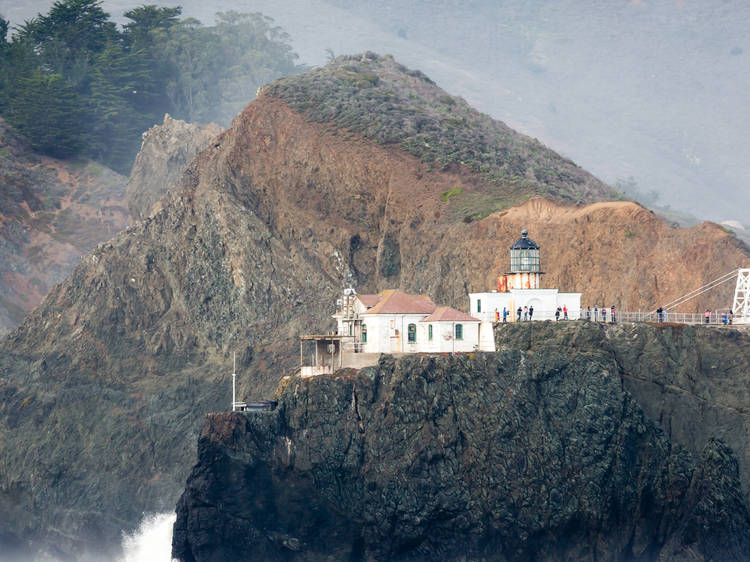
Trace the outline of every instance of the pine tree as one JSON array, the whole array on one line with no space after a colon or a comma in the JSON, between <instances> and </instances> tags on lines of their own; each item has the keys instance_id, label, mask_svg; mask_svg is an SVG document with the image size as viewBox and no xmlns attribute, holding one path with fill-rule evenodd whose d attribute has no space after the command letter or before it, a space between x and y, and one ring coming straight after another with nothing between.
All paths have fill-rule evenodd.
<instances>
[{"instance_id":1,"label":"pine tree","mask_svg":"<svg viewBox=\"0 0 750 562\"><path fill-rule=\"evenodd\" d=\"M47 74L37 68L30 75L18 78L9 92L14 101L9 107L8 116L10 123L29 139L33 148L39 152L61 158L66 158L80 153L88 141L85 125L89 117L84 104L80 97L60 74Z\"/></svg>"}]
</instances>

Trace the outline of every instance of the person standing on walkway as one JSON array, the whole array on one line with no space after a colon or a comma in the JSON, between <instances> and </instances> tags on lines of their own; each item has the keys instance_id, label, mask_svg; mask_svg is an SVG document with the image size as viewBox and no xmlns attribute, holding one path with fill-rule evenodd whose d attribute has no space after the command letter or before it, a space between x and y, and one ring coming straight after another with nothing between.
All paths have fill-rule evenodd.
<instances>
[{"instance_id":1,"label":"person standing on walkway","mask_svg":"<svg viewBox=\"0 0 750 562\"><path fill-rule=\"evenodd\" d=\"M528 307L526 306L524 306L523 311L523 317L524 321L527 321L528 319Z\"/></svg>"},{"instance_id":2,"label":"person standing on walkway","mask_svg":"<svg viewBox=\"0 0 750 562\"><path fill-rule=\"evenodd\" d=\"M602 318L602 322L605 323L606 323L606 312L607 314L606 308L602 307L601 312Z\"/></svg>"},{"instance_id":3,"label":"person standing on walkway","mask_svg":"<svg viewBox=\"0 0 750 562\"><path fill-rule=\"evenodd\" d=\"M595 304L594 311L594 321L598 321L598 316L599 310L597 306Z\"/></svg>"},{"instance_id":4,"label":"person standing on walkway","mask_svg":"<svg viewBox=\"0 0 750 562\"><path fill-rule=\"evenodd\" d=\"M517 320L515 321L520 322L522 319L522 308L519 306L517 310Z\"/></svg>"},{"instance_id":5,"label":"person standing on walkway","mask_svg":"<svg viewBox=\"0 0 750 562\"><path fill-rule=\"evenodd\" d=\"M495 308L495 323L498 323L499 321L499 312L497 308Z\"/></svg>"},{"instance_id":6,"label":"person standing on walkway","mask_svg":"<svg viewBox=\"0 0 750 562\"><path fill-rule=\"evenodd\" d=\"M725 325L727 325L728 320L728 316L726 312L725 312L721 314L722 322Z\"/></svg>"},{"instance_id":7,"label":"person standing on walkway","mask_svg":"<svg viewBox=\"0 0 750 562\"><path fill-rule=\"evenodd\" d=\"M664 308L660 307L656 309L658 321L659 323L663 322L663 309Z\"/></svg>"},{"instance_id":8,"label":"person standing on walkway","mask_svg":"<svg viewBox=\"0 0 750 562\"><path fill-rule=\"evenodd\" d=\"M612 305L611 307L611 311L610 322L614 324L616 321L615 305Z\"/></svg>"},{"instance_id":9,"label":"person standing on walkway","mask_svg":"<svg viewBox=\"0 0 750 562\"><path fill-rule=\"evenodd\" d=\"M507 323L507 318L508 312L506 306L505 308L504 306L502 315L503 323Z\"/></svg>"},{"instance_id":10,"label":"person standing on walkway","mask_svg":"<svg viewBox=\"0 0 750 562\"><path fill-rule=\"evenodd\" d=\"M556 321L559 321L561 309L558 306L555 312L555 317Z\"/></svg>"},{"instance_id":11,"label":"person standing on walkway","mask_svg":"<svg viewBox=\"0 0 750 562\"><path fill-rule=\"evenodd\" d=\"M664 308L663 313L664 322L668 322L668 314L669 314L667 309L665 309Z\"/></svg>"},{"instance_id":12,"label":"person standing on walkway","mask_svg":"<svg viewBox=\"0 0 750 562\"><path fill-rule=\"evenodd\" d=\"M563 315L565 320L568 320L568 310L566 306L567 305L563 305Z\"/></svg>"},{"instance_id":13,"label":"person standing on walkway","mask_svg":"<svg viewBox=\"0 0 750 562\"><path fill-rule=\"evenodd\" d=\"M706 309L705 314L705 324L709 324L710 320L711 313L710 309Z\"/></svg>"},{"instance_id":14,"label":"person standing on walkway","mask_svg":"<svg viewBox=\"0 0 750 562\"><path fill-rule=\"evenodd\" d=\"M529 306L529 321L531 321L533 316L533 310L534 312L533 305L531 306Z\"/></svg>"},{"instance_id":15,"label":"person standing on walkway","mask_svg":"<svg viewBox=\"0 0 750 562\"><path fill-rule=\"evenodd\" d=\"M733 317L734 315L732 310L730 310L728 316L728 321L729 325L732 325Z\"/></svg>"},{"instance_id":16,"label":"person standing on walkway","mask_svg":"<svg viewBox=\"0 0 750 562\"><path fill-rule=\"evenodd\" d=\"M589 321L591 320L591 310L590 306L588 306L586 312L586 320Z\"/></svg>"}]
</instances>

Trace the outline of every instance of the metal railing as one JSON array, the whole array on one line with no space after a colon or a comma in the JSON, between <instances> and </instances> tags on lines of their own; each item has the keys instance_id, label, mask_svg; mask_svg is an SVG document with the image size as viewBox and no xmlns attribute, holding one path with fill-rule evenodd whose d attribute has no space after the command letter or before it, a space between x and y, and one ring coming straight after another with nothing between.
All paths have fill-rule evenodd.
<instances>
[{"instance_id":1,"label":"metal railing","mask_svg":"<svg viewBox=\"0 0 750 562\"><path fill-rule=\"evenodd\" d=\"M614 320L610 309L606 309L606 318L603 318L601 309L594 313L593 309L589 313L585 308L579 311L570 311L567 319L561 314L559 318L560 323L567 320L588 320L601 323L640 322L693 324L726 325L743 324L742 318L731 315L729 309L719 309L710 313L707 322L705 313L687 313L664 311L660 315L655 311L626 311L616 310ZM540 311L539 313L535 310L532 321L556 320L553 311ZM529 318L519 317L508 315L507 323L526 322ZM497 323L503 323L502 315ZM478 318L480 315L475 313Z\"/></svg>"},{"instance_id":2,"label":"metal railing","mask_svg":"<svg viewBox=\"0 0 750 562\"><path fill-rule=\"evenodd\" d=\"M637 311L633 312L625 311L618 313L622 321L631 322L655 322L689 324L728 325L733 324L734 319L727 308L723 310L711 311L708 316L704 313L687 313L664 311L661 315L654 311Z\"/></svg>"}]
</instances>

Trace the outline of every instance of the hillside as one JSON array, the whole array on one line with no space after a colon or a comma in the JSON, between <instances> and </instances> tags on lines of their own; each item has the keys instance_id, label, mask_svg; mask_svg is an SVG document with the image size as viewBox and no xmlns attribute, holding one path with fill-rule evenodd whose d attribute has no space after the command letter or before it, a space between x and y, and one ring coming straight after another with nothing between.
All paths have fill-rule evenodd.
<instances>
[{"instance_id":1,"label":"hillside","mask_svg":"<svg viewBox=\"0 0 750 562\"><path fill-rule=\"evenodd\" d=\"M108 555L123 531L134 528L144 512L163 511L174 506L195 457L195 440L204 413L226 409L229 402L231 355L237 351L240 396L265 399L297 362L297 336L302 332L330 329L335 299L348 283L367 293L390 287L430 294L436 302L465 309L467 291L493 288L497 273L504 270L509 246L523 227L541 245L547 285L584 292L584 303L615 301L622 308L643 308L684 293L747 260L747 249L735 238L709 222L688 230L672 227L638 205L620 201L577 205L570 200L599 200L610 192L596 179L532 141L509 133L507 146L502 143L501 124L472 132L498 148L493 173L450 161L438 164L412 152L402 139L379 143L353 128L336 127L338 113L321 123L283 98L283 91L300 91L307 82L358 59L395 92L405 88L399 99L410 99L412 84L435 91L427 79L387 58L368 55L335 61L329 69L272 84L190 163L178 184L161 200L160 209L93 250L0 345L0 382L4 396L0 411L0 449L11 452L0 466L0 541L32 544L32 550L54 546L62 553ZM514 161L530 170L539 162L551 162L559 173L546 183L530 177L520 181L509 172ZM331 85L332 101L347 93L355 107L372 88ZM398 106L391 112L370 114L373 123L403 118ZM462 139L444 141L445 155L460 151ZM476 115L456 101L464 116ZM509 208L520 194L525 204Z\"/></svg>"},{"instance_id":2,"label":"hillside","mask_svg":"<svg viewBox=\"0 0 750 562\"><path fill-rule=\"evenodd\" d=\"M28 312L42 300L52 286L66 277L84 254L129 224L130 216L125 203L125 178L107 168L87 160L65 161L35 154L24 140L0 120L0 335L19 324Z\"/></svg>"},{"instance_id":3,"label":"hillside","mask_svg":"<svg viewBox=\"0 0 750 562\"><path fill-rule=\"evenodd\" d=\"M267 94L282 99L311 120L359 134L380 144L398 144L409 153L428 164L428 169L447 171L464 169L479 175L482 181L475 189L468 189L477 212L465 216L476 218L522 201L532 195L543 195L567 201L588 202L619 197L617 193L577 166L542 145L537 140L524 136L470 107L465 100L449 95L421 72L407 69L390 57L367 53L361 56L342 56L323 67L301 75L280 79L266 89Z\"/></svg>"},{"instance_id":4,"label":"hillside","mask_svg":"<svg viewBox=\"0 0 750 562\"><path fill-rule=\"evenodd\" d=\"M540 140L610 184L633 177L642 193L659 192L659 205L669 204L674 210L717 221L742 218L740 210L750 207L750 192L746 188L750 150L744 139L750 113L744 101L750 84L750 56L744 23L750 16L750 5L743 0L724 0L720 2L628 1L606 4L592 0L559 0L555 2L519 2L515 0L429 0L367 2L363 0L224 0L184 0L182 13L210 23L217 11L259 11L271 17L291 35L292 46L306 64L324 65L328 48L338 54L370 50L392 54L403 64L423 71L444 88L465 98L471 105ZM15 26L49 7L49 2L4 3L4 14ZM122 13L138 3L125 0L104 0L104 8L122 22Z\"/></svg>"}]
</instances>

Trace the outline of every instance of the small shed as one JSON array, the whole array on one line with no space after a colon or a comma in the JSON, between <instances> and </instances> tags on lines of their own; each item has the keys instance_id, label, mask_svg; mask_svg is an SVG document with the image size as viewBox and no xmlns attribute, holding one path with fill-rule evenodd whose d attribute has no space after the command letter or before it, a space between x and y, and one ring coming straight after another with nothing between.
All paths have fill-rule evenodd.
<instances>
[{"instance_id":1,"label":"small shed","mask_svg":"<svg viewBox=\"0 0 750 562\"><path fill-rule=\"evenodd\" d=\"M312 334L300 336L300 376L314 376L324 374L331 374L343 367L343 346L344 340L353 340L352 336L337 334Z\"/></svg>"}]
</instances>

